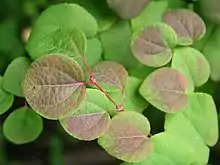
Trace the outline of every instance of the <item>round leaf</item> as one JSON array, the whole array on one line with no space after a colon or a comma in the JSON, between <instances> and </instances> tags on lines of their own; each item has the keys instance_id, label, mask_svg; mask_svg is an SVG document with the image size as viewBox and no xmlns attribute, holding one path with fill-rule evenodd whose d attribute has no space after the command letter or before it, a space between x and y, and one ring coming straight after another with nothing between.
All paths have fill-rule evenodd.
<instances>
[{"instance_id":1,"label":"round leaf","mask_svg":"<svg viewBox=\"0 0 220 165\"><path fill-rule=\"evenodd\" d=\"M136 1L132 0L107 0L108 3L110 8L112 8L121 18L125 19L129 19L135 17L147 6L150 1L151 0L140 0Z\"/></svg>"},{"instance_id":2,"label":"round leaf","mask_svg":"<svg viewBox=\"0 0 220 165\"><path fill-rule=\"evenodd\" d=\"M130 111L131 112L121 112L112 118L112 121L109 129L103 136L99 138L98 142L110 155L114 156L119 159L129 162L136 162L144 160L145 158L149 156L153 149L151 143L150 138L149 140L148 135L150 131L150 124L147 118L140 114L139 113Z\"/></svg>"},{"instance_id":3,"label":"round leaf","mask_svg":"<svg viewBox=\"0 0 220 165\"><path fill-rule=\"evenodd\" d=\"M140 94L150 103L157 108L167 113L173 113L177 112L181 110L185 107L187 106L187 97L186 93L187 85L187 81L186 77L176 70L171 68L164 67L157 70L150 74L144 81L139 90Z\"/></svg>"},{"instance_id":4,"label":"round leaf","mask_svg":"<svg viewBox=\"0 0 220 165\"><path fill-rule=\"evenodd\" d=\"M202 93L191 93L193 94L188 94L189 103L187 107L185 107L183 113L189 121L190 121L197 131L201 136L206 144L210 146L214 146L217 143L219 135L218 121L218 117L216 108L212 96Z\"/></svg>"},{"instance_id":5,"label":"round leaf","mask_svg":"<svg viewBox=\"0 0 220 165\"><path fill-rule=\"evenodd\" d=\"M23 144L31 142L35 140L39 136L43 129L43 122L42 118L31 109L27 107L23 107L21 108L16 110L11 113L6 119L3 125L3 133L6 138L10 141L16 144Z\"/></svg>"},{"instance_id":6,"label":"round leaf","mask_svg":"<svg viewBox=\"0 0 220 165\"><path fill-rule=\"evenodd\" d=\"M156 23L158 24L151 25L144 28L138 35L133 38L131 46L134 54L137 59L142 63L148 66L157 67L162 66L166 64L171 60L172 56L172 49L176 46L177 42L177 37L173 29L167 25L160 23Z\"/></svg>"},{"instance_id":7,"label":"round leaf","mask_svg":"<svg viewBox=\"0 0 220 165\"><path fill-rule=\"evenodd\" d=\"M192 149L195 154L194 161L198 163L199 164L207 164L209 159L209 149L205 144L202 138L194 126L187 118L184 114L185 113L179 113L177 114L167 114L165 120L165 131L181 139L186 142L190 145Z\"/></svg>"},{"instance_id":8,"label":"round leaf","mask_svg":"<svg viewBox=\"0 0 220 165\"><path fill-rule=\"evenodd\" d=\"M92 71L95 78L97 82L98 83L104 87L105 89L109 91L118 89L123 90L125 86L127 78L128 78L128 74L125 68L120 64L116 62L110 61L102 61L93 67Z\"/></svg>"},{"instance_id":9,"label":"round leaf","mask_svg":"<svg viewBox=\"0 0 220 165\"><path fill-rule=\"evenodd\" d=\"M25 77L25 75L30 66L30 61L28 58L24 57L19 57L15 59L14 59L11 64L10 64L5 72L3 79L2 86L3 89L8 92L12 94L17 96L21 97L25 96L23 94L22 87L22 83Z\"/></svg>"},{"instance_id":10,"label":"round leaf","mask_svg":"<svg viewBox=\"0 0 220 165\"><path fill-rule=\"evenodd\" d=\"M58 54L56 53L64 54L71 57L80 57L85 54L86 48L86 37L84 33L80 30L77 29L69 30L59 28L59 29L56 30L44 36L43 38L29 42L30 43L26 46L29 52L32 59L36 59L47 54L54 54L52 53Z\"/></svg>"},{"instance_id":11,"label":"round leaf","mask_svg":"<svg viewBox=\"0 0 220 165\"><path fill-rule=\"evenodd\" d=\"M41 58L34 62L31 66L26 75L24 82L23 88L24 94L29 104L33 109L44 117L50 119L59 119L67 116L73 112L77 110L78 107L83 100L85 95L85 86L83 83L84 75L82 70L78 63L71 58L66 56L60 55L48 55Z\"/></svg>"},{"instance_id":12,"label":"round leaf","mask_svg":"<svg viewBox=\"0 0 220 165\"><path fill-rule=\"evenodd\" d=\"M162 155L170 159L176 165L185 165L196 164L195 159L195 153L191 146L181 139L173 135L166 132L164 132L155 135L151 137L151 140L153 144L154 148L154 152L158 154Z\"/></svg>"},{"instance_id":13,"label":"round leaf","mask_svg":"<svg viewBox=\"0 0 220 165\"><path fill-rule=\"evenodd\" d=\"M80 140L89 140L87 141L93 140L100 137L103 133L107 131L110 125L110 117L108 113L106 112L109 101L101 91L94 89L87 89L87 97L83 104L82 104L77 112L70 116L66 118L61 120L61 123L64 129L71 135L76 138Z\"/></svg>"},{"instance_id":14,"label":"round leaf","mask_svg":"<svg viewBox=\"0 0 220 165\"><path fill-rule=\"evenodd\" d=\"M205 34L206 29L205 24L203 21L197 14L190 10L184 9L174 9L176 10L172 10L165 13L163 17L163 21L172 27L176 32L178 36L178 44L181 45L191 45L196 41L201 39Z\"/></svg>"},{"instance_id":15,"label":"round leaf","mask_svg":"<svg viewBox=\"0 0 220 165\"><path fill-rule=\"evenodd\" d=\"M179 48L174 50L174 56L172 60L172 68L176 69L187 77L189 84L189 91L193 91L194 90L194 86L199 87L206 83L208 81L210 74L210 67L208 62L201 52L200 52L193 48L189 47L184 47L186 48Z\"/></svg>"},{"instance_id":16,"label":"round leaf","mask_svg":"<svg viewBox=\"0 0 220 165\"><path fill-rule=\"evenodd\" d=\"M45 10L40 16L37 20L34 26L27 44L27 49L29 53L33 59L36 59L35 52L34 48L33 47L38 41L42 41L44 37L53 32L59 29L69 30L78 29L82 30L83 34L84 32L87 37L92 37L96 34L98 30L98 26L97 22L90 13L87 12L84 8L80 6L75 4L70 4L64 3L62 4L54 5Z\"/></svg>"},{"instance_id":17,"label":"round leaf","mask_svg":"<svg viewBox=\"0 0 220 165\"><path fill-rule=\"evenodd\" d=\"M2 115L4 113L12 106L14 99L13 95L8 93L2 89L2 78L0 75L0 115Z\"/></svg>"}]
</instances>

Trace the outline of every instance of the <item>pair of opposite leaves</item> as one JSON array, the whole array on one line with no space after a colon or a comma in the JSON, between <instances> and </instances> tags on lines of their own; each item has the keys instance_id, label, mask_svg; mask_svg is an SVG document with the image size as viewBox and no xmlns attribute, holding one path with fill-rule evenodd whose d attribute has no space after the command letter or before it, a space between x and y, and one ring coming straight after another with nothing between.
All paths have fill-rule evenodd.
<instances>
[{"instance_id":1,"label":"pair of opposite leaves","mask_svg":"<svg viewBox=\"0 0 220 165\"><path fill-rule=\"evenodd\" d=\"M82 140L92 140L100 137L100 144L112 155L126 161L139 161L146 157L148 152L149 154L152 150L150 142L147 136L150 130L149 121L143 116L134 112L121 112L110 120L110 116L106 112L106 108L108 104L105 99L107 98L96 89L86 89L85 85L83 82L84 77L79 65L70 57L59 55L48 55L34 62L27 73L24 82L24 94L28 102L33 109L44 117L51 119L60 119L61 122L65 130L73 136ZM186 103L186 98L185 94L186 86L186 79L180 73L173 69L169 68L162 68L155 72L147 78L139 90L147 100L154 105L156 99L160 101L161 107L159 108L170 112L181 109ZM97 77L102 83L106 78L106 73L112 73L108 76L116 79L108 81L115 85L121 87L124 76L123 72L118 72L117 67L118 63L105 61L102 64L103 68L97 67L94 70ZM83 104L80 103L84 100L85 93L87 93L87 97ZM146 123L148 124L135 125L133 123ZM133 147L124 145L129 144L134 143ZM145 144L142 149L139 144ZM150 91L155 90L153 95ZM149 89L145 89L146 85ZM120 123L122 119L124 122Z\"/></svg>"}]
</instances>

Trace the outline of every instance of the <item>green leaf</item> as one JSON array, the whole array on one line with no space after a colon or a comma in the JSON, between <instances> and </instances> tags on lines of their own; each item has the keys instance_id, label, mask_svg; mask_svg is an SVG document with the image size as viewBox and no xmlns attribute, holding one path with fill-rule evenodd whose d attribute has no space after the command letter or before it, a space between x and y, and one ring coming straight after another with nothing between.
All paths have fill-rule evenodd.
<instances>
[{"instance_id":1,"label":"green leaf","mask_svg":"<svg viewBox=\"0 0 220 165\"><path fill-rule=\"evenodd\" d=\"M118 62L125 66L127 68L135 68L140 64L133 54L130 46L132 33L130 27L129 21L122 20L113 25L112 27L105 31L101 34L101 40L103 47L104 55L104 59Z\"/></svg>"},{"instance_id":2,"label":"green leaf","mask_svg":"<svg viewBox=\"0 0 220 165\"><path fill-rule=\"evenodd\" d=\"M190 121L197 131L201 136L206 144L210 146L214 146L217 142L218 138L218 120L217 111L212 96L202 93L192 93L188 95L189 102L188 106L184 108L183 113L186 118Z\"/></svg>"},{"instance_id":3,"label":"green leaf","mask_svg":"<svg viewBox=\"0 0 220 165\"><path fill-rule=\"evenodd\" d=\"M151 140L153 144L154 148L154 152L156 153L164 156L171 160L172 160L173 164L178 165L195 164L195 154L196 154L190 145L185 142L185 141L178 137L166 132L164 132L155 135L151 137Z\"/></svg>"},{"instance_id":4,"label":"green leaf","mask_svg":"<svg viewBox=\"0 0 220 165\"><path fill-rule=\"evenodd\" d=\"M201 51L202 51L203 55L204 54L210 65L211 71L211 79L214 81L218 81L220 80L220 76L219 72L220 68L219 62L220 58L219 54L220 40L220 29L218 27L214 27L211 31L210 33L211 33L210 35L203 46Z\"/></svg>"},{"instance_id":5,"label":"green leaf","mask_svg":"<svg viewBox=\"0 0 220 165\"><path fill-rule=\"evenodd\" d=\"M107 30L117 19L116 15L108 6L107 2L102 0L94 0L96 1L90 0L68 0L65 2L69 2L79 4L79 5L84 7L87 11L93 15L97 21L99 26L99 30L97 31L101 32Z\"/></svg>"},{"instance_id":6,"label":"green leaf","mask_svg":"<svg viewBox=\"0 0 220 165\"><path fill-rule=\"evenodd\" d=\"M32 63L27 73L23 85L23 91L26 99L31 107L38 113L44 117L48 119L60 119L72 114L72 112L76 111L81 102L84 100L85 93L85 86L83 82L84 78L84 75L82 70L78 63L73 59L67 56L59 55L48 55L41 58Z\"/></svg>"},{"instance_id":7,"label":"green leaf","mask_svg":"<svg viewBox=\"0 0 220 165\"><path fill-rule=\"evenodd\" d=\"M32 47L28 45L34 45L37 41L41 40L46 36L51 33L59 29L69 30L80 29L87 37L91 37L95 36L98 30L98 25L96 21L91 14L86 11L85 9L80 6L75 4L70 4L64 3L62 4L54 5L45 10L37 20L34 26L27 44L27 49L30 55L34 57L31 58L35 59L36 57L32 55L35 52L29 47Z\"/></svg>"},{"instance_id":8,"label":"green leaf","mask_svg":"<svg viewBox=\"0 0 220 165\"><path fill-rule=\"evenodd\" d=\"M46 35L42 38L38 40L34 40L29 42L27 46L27 48L30 54L31 58L35 60L36 59L42 56L49 54L63 54L72 57L80 57L85 54L87 45L86 38L85 34L80 30L76 29L69 30L60 28Z\"/></svg>"},{"instance_id":9,"label":"green leaf","mask_svg":"<svg viewBox=\"0 0 220 165\"><path fill-rule=\"evenodd\" d=\"M110 8L112 8L120 17L124 19L129 19L138 16L139 12L140 14L148 4L151 1L149 0L138 0L140 1L129 0L123 1L125 0L107 0L108 3Z\"/></svg>"},{"instance_id":10,"label":"green leaf","mask_svg":"<svg viewBox=\"0 0 220 165\"><path fill-rule=\"evenodd\" d=\"M121 92L124 88L126 83L127 77L128 79L128 74L125 68L119 63L111 61L103 61L99 63L92 68L92 72L97 83L101 85L104 89L108 91L121 90Z\"/></svg>"},{"instance_id":11,"label":"green leaf","mask_svg":"<svg viewBox=\"0 0 220 165\"><path fill-rule=\"evenodd\" d=\"M133 37L131 46L134 54L137 59L142 63L148 66L157 67L165 65L171 60L172 56L172 49L176 46L177 42L177 37L174 30L172 28L165 24L161 23L157 23L157 24L150 25L146 27L138 34Z\"/></svg>"},{"instance_id":12,"label":"green leaf","mask_svg":"<svg viewBox=\"0 0 220 165\"><path fill-rule=\"evenodd\" d=\"M205 24L201 18L194 12L190 10L184 9L173 9L175 10L167 11L163 16L163 21L172 27L176 32L178 36L178 44L181 45L191 45L197 40L199 40L204 37L206 30Z\"/></svg>"},{"instance_id":13,"label":"green leaf","mask_svg":"<svg viewBox=\"0 0 220 165\"><path fill-rule=\"evenodd\" d=\"M209 159L209 148L205 145L203 140L201 136L199 134L196 129L183 113L179 113L177 114L168 114L166 115L165 124L165 132L167 132L183 140L189 144L192 148L195 154L194 161L199 164L207 164Z\"/></svg>"},{"instance_id":14,"label":"green leaf","mask_svg":"<svg viewBox=\"0 0 220 165\"><path fill-rule=\"evenodd\" d=\"M1 115L7 111L12 105L14 100L14 96L13 95L8 93L2 89L2 81L3 79L0 75L0 115Z\"/></svg>"},{"instance_id":15,"label":"green leaf","mask_svg":"<svg viewBox=\"0 0 220 165\"><path fill-rule=\"evenodd\" d=\"M167 113L174 113L180 111L187 106L187 98L186 91L188 83L186 77L176 70L171 68L165 67L156 70L145 79L139 90L140 94L150 103L157 108Z\"/></svg>"},{"instance_id":16,"label":"green leaf","mask_svg":"<svg viewBox=\"0 0 220 165\"><path fill-rule=\"evenodd\" d=\"M169 8L182 8L186 7L186 3L188 3L182 0L168 0Z\"/></svg>"},{"instance_id":17,"label":"green leaf","mask_svg":"<svg viewBox=\"0 0 220 165\"><path fill-rule=\"evenodd\" d=\"M64 129L72 136L80 140L88 140L86 141L94 140L98 138L108 130L111 122L109 114L107 112L107 106L109 103L109 101L101 91L94 89L87 89L87 97L84 102L80 107L78 111L72 115L60 121Z\"/></svg>"},{"instance_id":18,"label":"green leaf","mask_svg":"<svg viewBox=\"0 0 220 165\"><path fill-rule=\"evenodd\" d=\"M189 47L184 47L186 48L179 48L174 50L174 55L172 61L172 68L176 69L177 70L187 77L189 84L189 91L194 91L194 86L197 87L199 87L206 83L208 81L210 74L210 67L208 62L201 52L193 48Z\"/></svg>"},{"instance_id":19,"label":"green leaf","mask_svg":"<svg viewBox=\"0 0 220 165\"><path fill-rule=\"evenodd\" d=\"M91 38L93 39L88 39L87 42L87 49L85 54L85 58L87 63L90 67L95 65L96 64L97 64L102 61L102 46L100 41L96 38ZM77 61L83 69L84 70L86 70L86 68L81 58L78 58L76 59Z\"/></svg>"},{"instance_id":20,"label":"green leaf","mask_svg":"<svg viewBox=\"0 0 220 165\"><path fill-rule=\"evenodd\" d=\"M149 156L152 151L152 147L150 139L149 140L148 135L150 131L150 124L147 118L140 114L139 113L130 111L131 112L121 112L112 118L112 121L110 127L106 133L101 137L98 140L99 145L100 145L111 155L119 159L129 162L136 162L144 160L145 158Z\"/></svg>"},{"instance_id":21,"label":"green leaf","mask_svg":"<svg viewBox=\"0 0 220 165\"><path fill-rule=\"evenodd\" d=\"M150 74L157 69L155 67L151 67L143 65L139 67L134 69L129 69L128 72L130 76L139 78L140 79L144 79Z\"/></svg>"},{"instance_id":22,"label":"green leaf","mask_svg":"<svg viewBox=\"0 0 220 165\"><path fill-rule=\"evenodd\" d=\"M175 165L174 162L165 156L161 155L162 154L152 153L148 158L143 161L136 163L127 163L127 162L120 164L123 165L163 165L161 164L166 165Z\"/></svg>"},{"instance_id":23,"label":"green leaf","mask_svg":"<svg viewBox=\"0 0 220 165\"><path fill-rule=\"evenodd\" d=\"M125 111L136 111L141 113L145 109L147 108L148 104L148 102L142 98L138 92L138 90L142 82L141 80L134 77L128 77L125 87L123 95L123 107ZM122 96L121 92L120 91L116 91L114 92L110 92L109 94L113 99L113 100L117 102L118 106L119 105L121 104ZM113 104L109 104L109 109L111 113L111 110L115 110L115 106Z\"/></svg>"},{"instance_id":24,"label":"green leaf","mask_svg":"<svg viewBox=\"0 0 220 165\"><path fill-rule=\"evenodd\" d=\"M6 91L12 94L20 97L24 97L22 89L22 83L25 77L25 75L30 66L30 62L31 63L29 59L25 57L19 57L15 59L14 59L8 67L3 77L2 88Z\"/></svg>"},{"instance_id":25,"label":"green leaf","mask_svg":"<svg viewBox=\"0 0 220 165\"><path fill-rule=\"evenodd\" d=\"M7 117L3 125L3 133L6 138L10 141L16 144L22 144L29 143L37 139L41 133L43 129L43 121L41 117L37 114L30 108L26 107L22 107L22 108L15 110Z\"/></svg>"},{"instance_id":26,"label":"green leaf","mask_svg":"<svg viewBox=\"0 0 220 165\"><path fill-rule=\"evenodd\" d=\"M147 7L136 17L132 19L131 20L132 30L134 31L138 31L142 29L144 27L150 25L154 23L157 23L162 21L162 16L163 14L166 10L168 6L168 2L166 1L151 1Z\"/></svg>"}]
</instances>

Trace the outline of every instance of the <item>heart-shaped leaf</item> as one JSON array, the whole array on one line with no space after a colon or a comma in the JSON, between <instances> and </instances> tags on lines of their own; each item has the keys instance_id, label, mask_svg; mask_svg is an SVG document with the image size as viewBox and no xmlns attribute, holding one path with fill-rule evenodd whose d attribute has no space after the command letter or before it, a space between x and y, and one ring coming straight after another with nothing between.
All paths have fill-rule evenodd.
<instances>
[{"instance_id":1,"label":"heart-shaped leaf","mask_svg":"<svg viewBox=\"0 0 220 165\"><path fill-rule=\"evenodd\" d=\"M47 54L64 54L71 57L80 57L85 54L87 43L85 34L80 30L76 29L71 30L63 29L60 28L46 35L42 38L38 40L35 40L27 45L27 48L29 52L32 59L36 59Z\"/></svg>"},{"instance_id":2,"label":"heart-shaped leaf","mask_svg":"<svg viewBox=\"0 0 220 165\"><path fill-rule=\"evenodd\" d=\"M92 68L92 71L96 81L99 84L108 91L117 90L117 89L122 90L124 89L126 83L127 77L128 79L128 74L125 68L120 64L116 62L110 61L103 61L99 63Z\"/></svg>"},{"instance_id":3,"label":"heart-shaped leaf","mask_svg":"<svg viewBox=\"0 0 220 165\"><path fill-rule=\"evenodd\" d=\"M209 149L205 144L202 138L194 126L187 118L184 114L185 113L180 113L176 114L167 114L165 120L165 132L167 132L183 140L189 144L192 148L195 154L194 160L199 164L207 164L209 159Z\"/></svg>"},{"instance_id":4,"label":"heart-shaped leaf","mask_svg":"<svg viewBox=\"0 0 220 165\"><path fill-rule=\"evenodd\" d=\"M172 56L172 49L176 46L177 42L177 36L175 32L172 28L165 24L161 23L157 23L157 24L150 25L145 27L138 35L133 38L131 46L134 54L137 59L142 63L148 66L157 67L162 66L166 64L171 60Z\"/></svg>"},{"instance_id":5,"label":"heart-shaped leaf","mask_svg":"<svg viewBox=\"0 0 220 165\"><path fill-rule=\"evenodd\" d=\"M195 162L195 155L197 154L192 148L192 147L180 138L166 132L164 132L155 135L151 137L151 140L153 144L154 148L154 152L158 154L162 155L170 159L176 165L197 164L199 164Z\"/></svg>"},{"instance_id":6,"label":"heart-shaped leaf","mask_svg":"<svg viewBox=\"0 0 220 165\"><path fill-rule=\"evenodd\" d=\"M122 96L120 91L118 91L110 92L109 94L116 102L119 106L121 103L121 101L123 102L123 107L125 111L132 111L143 112L143 110L147 108L148 104L148 102L144 99L141 96L138 92L138 90L142 82L143 81L134 77L128 77L125 87L123 98ZM113 104L109 104L109 110L115 110L115 106ZM124 100L122 101L122 98Z\"/></svg>"},{"instance_id":7,"label":"heart-shaped leaf","mask_svg":"<svg viewBox=\"0 0 220 165\"><path fill-rule=\"evenodd\" d=\"M151 143L150 138L149 140L148 135L150 131L150 124L147 118L140 114L139 113L130 111L131 112L121 112L112 118L112 121L109 129L108 130L104 135L99 138L98 142L110 155L114 156L119 159L129 162L136 162L144 160L145 158L149 156L153 149Z\"/></svg>"},{"instance_id":8,"label":"heart-shaped leaf","mask_svg":"<svg viewBox=\"0 0 220 165\"><path fill-rule=\"evenodd\" d=\"M61 55L48 55L41 58L34 62L31 66L26 75L24 82L23 88L24 94L29 104L33 109L44 117L50 119L59 119L67 116L73 112L77 110L78 107L83 100L85 95L85 86L83 82L84 78L84 75L82 70L78 63L71 58L67 56Z\"/></svg>"},{"instance_id":9,"label":"heart-shaped leaf","mask_svg":"<svg viewBox=\"0 0 220 165\"><path fill-rule=\"evenodd\" d=\"M191 45L196 41L201 39L205 34L206 29L205 24L203 21L197 14L190 10L186 9L173 9L175 10L167 11L163 16L163 21L172 27L176 32L178 36L178 44L181 45Z\"/></svg>"},{"instance_id":10,"label":"heart-shaped leaf","mask_svg":"<svg viewBox=\"0 0 220 165\"><path fill-rule=\"evenodd\" d=\"M186 48L179 48L174 50L174 56L172 60L172 67L182 73L183 75L187 77L189 84L189 91L193 91L194 90L194 86L198 87L201 86L207 82L209 78L210 74L210 67L208 62L201 52L193 48L189 47L184 47Z\"/></svg>"},{"instance_id":11,"label":"heart-shaped leaf","mask_svg":"<svg viewBox=\"0 0 220 165\"><path fill-rule=\"evenodd\" d=\"M43 41L43 38L49 34L59 29L68 30L80 29L88 37L92 37L96 34L98 30L98 26L97 22L90 13L86 11L83 7L80 6L75 4L70 4L64 3L62 4L54 5L45 10L40 16L37 20L33 28L29 39L27 45L27 49L32 59L36 59L37 58L35 52L36 51L34 48L35 43L38 43L38 41ZM66 44L62 43L60 44L64 44L63 46Z\"/></svg>"},{"instance_id":12,"label":"heart-shaped leaf","mask_svg":"<svg viewBox=\"0 0 220 165\"><path fill-rule=\"evenodd\" d=\"M22 83L25 77L25 75L30 66L30 62L31 63L29 59L25 57L19 57L15 59L14 59L8 67L7 70L6 70L3 78L2 87L4 90L12 94L17 96L21 97L25 96L23 94L22 87Z\"/></svg>"},{"instance_id":13,"label":"heart-shaped leaf","mask_svg":"<svg viewBox=\"0 0 220 165\"><path fill-rule=\"evenodd\" d=\"M41 133L43 129L43 121L41 117L30 108L26 107L22 107L22 108L15 110L7 117L3 125L3 133L6 138L10 141L16 144L22 144L29 143L35 140Z\"/></svg>"},{"instance_id":14,"label":"heart-shaped leaf","mask_svg":"<svg viewBox=\"0 0 220 165\"><path fill-rule=\"evenodd\" d=\"M190 93L192 94L188 94L189 103L187 107L185 107L183 113L186 118L190 121L197 131L201 136L206 144L210 146L214 146L217 143L218 139L218 117L216 108L212 96L202 93Z\"/></svg>"},{"instance_id":15,"label":"heart-shaped leaf","mask_svg":"<svg viewBox=\"0 0 220 165\"><path fill-rule=\"evenodd\" d=\"M13 95L8 93L2 89L2 81L3 79L0 75L0 115L6 112L12 105L14 100L14 96Z\"/></svg>"},{"instance_id":16,"label":"heart-shaped leaf","mask_svg":"<svg viewBox=\"0 0 220 165\"><path fill-rule=\"evenodd\" d=\"M101 91L94 89L87 89L87 96L86 100L82 104L77 112L70 116L66 118L61 120L61 123L65 130L71 135L76 138L80 140L89 140L87 141L93 140L100 137L103 133L107 131L110 125L110 117L108 113L106 112L109 101Z\"/></svg>"},{"instance_id":17,"label":"heart-shaped leaf","mask_svg":"<svg viewBox=\"0 0 220 165\"><path fill-rule=\"evenodd\" d=\"M187 106L187 98L186 91L188 83L186 77L176 70L171 68L163 67L165 68L162 68L158 69L149 75L144 81L139 90L140 94L150 103L157 108L167 113L174 113L180 111L185 107Z\"/></svg>"},{"instance_id":18,"label":"heart-shaped leaf","mask_svg":"<svg viewBox=\"0 0 220 165\"><path fill-rule=\"evenodd\" d=\"M127 1L121 0L107 0L108 3L110 8L112 8L121 18L125 19L129 19L135 17L147 6L150 1L151 0L140 0L136 1L132 0L125 0Z\"/></svg>"}]
</instances>

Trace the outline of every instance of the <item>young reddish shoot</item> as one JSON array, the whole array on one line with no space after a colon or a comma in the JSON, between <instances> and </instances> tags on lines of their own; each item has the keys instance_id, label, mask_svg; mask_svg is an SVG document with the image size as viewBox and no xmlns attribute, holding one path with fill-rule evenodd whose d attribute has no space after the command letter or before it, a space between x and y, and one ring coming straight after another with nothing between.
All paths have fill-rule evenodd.
<instances>
[{"instance_id":1,"label":"young reddish shoot","mask_svg":"<svg viewBox=\"0 0 220 165\"><path fill-rule=\"evenodd\" d=\"M88 72L90 76L90 79L89 77L91 84L92 84L96 86L111 102L115 105L116 109L118 112L123 111L123 106L119 105L117 105L117 104L110 96L97 82L93 74L91 69L88 65L84 56L82 56L82 60L86 69ZM109 111L108 109L107 112Z\"/></svg>"}]
</instances>

